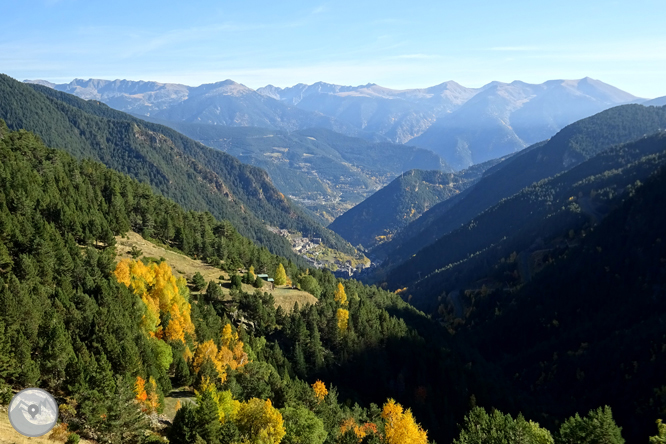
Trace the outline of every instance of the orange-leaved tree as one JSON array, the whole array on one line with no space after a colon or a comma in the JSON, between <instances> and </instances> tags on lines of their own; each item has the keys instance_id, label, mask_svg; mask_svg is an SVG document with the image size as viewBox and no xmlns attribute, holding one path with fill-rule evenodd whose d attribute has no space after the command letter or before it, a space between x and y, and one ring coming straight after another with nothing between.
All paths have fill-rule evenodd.
<instances>
[{"instance_id":1,"label":"orange-leaved tree","mask_svg":"<svg viewBox=\"0 0 666 444\"><path fill-rule=\"evenodd\" d=\"M135 401L140 405L142 410L146 410L147 406L147 401L148 395L146 391L145 386L146 381L140 376L137 376L134 387Z\"/></svg>"},{"instance_id":2,"label":"orange-leaved tree","mask_svg":"<svg viewBox=\"0 0 666 444\"><path fill-rule=\"evenodd\" d=\"M359 443L367 436L371 434L378 434L378 430L377 426L373 423L367 422L361 425L358 424L355 419L350 417L343 422L340 427L340 434L342 435L352 430Z\"/></svg>"},{"instance_id":3,"label":"orange-leaved tree","mask_svg":"<svg viewBox=\"0 0 666 444\"><path fill-rule=\"evenodd\" d=\"M149 392L148 394L148 398L146 402L147 408L149 413L157 413L160 408L159 394L158 391L156 381L154 377L150 376L148 382L148 388Z\"/></svg>"}]
</instances>

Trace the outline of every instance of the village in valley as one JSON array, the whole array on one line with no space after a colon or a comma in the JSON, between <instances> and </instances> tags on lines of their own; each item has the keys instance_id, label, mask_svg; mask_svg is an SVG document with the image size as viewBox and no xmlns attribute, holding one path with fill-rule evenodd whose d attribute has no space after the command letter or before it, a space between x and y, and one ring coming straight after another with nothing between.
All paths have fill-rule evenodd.
<instances>
[{"instance_id":1,"label":"village in valley","mask_svg":"<svg viewBox=\"0 0 666 444\"><path fill-rule=\"evenodd\" d=\"M290 232L289 230L268 226L268 229L272 232L287 238L290 242L293 250L307 261L310 266L317 268L326 268L334 272L337 277L351 277L360 273L364 270L371 267L371 261L361 253L355 257L327 247L322 242L322 238L313 238L303 237L301 233L295 232Z\"/></svg>"}]
</instances>

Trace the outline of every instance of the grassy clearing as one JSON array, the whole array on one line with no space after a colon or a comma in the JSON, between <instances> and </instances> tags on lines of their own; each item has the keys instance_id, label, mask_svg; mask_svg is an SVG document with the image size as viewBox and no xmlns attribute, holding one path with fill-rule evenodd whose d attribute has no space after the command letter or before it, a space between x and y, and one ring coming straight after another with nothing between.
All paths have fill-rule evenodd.
<instances>
[{"instance_id":1,"label":"grassy clearing","mask_svg":"<svg viewBox=\"0 0 666 444\"><path fill-rule=\"evenodd\" d=\"M164 410L163 414L172 422L176 414L176 406L180 400L181 406L190 403L195 403L195 396L194 392L187 387L183 387L181 388L172 390L168 397L165 397L164 402Z\"/></svg>"},{"instance_id":2,"label":"grassy clearing","mask_svg":"<svg viewBox=\"0 0 666 444\"><path fill-rule=\"evenodd\" d=\"M0 409L0 444L53 444L57 442L48 439L50 432L41 437L27 437L14 430L9 420L7 408L2 406ZM81 439L79 442L83 444L91 442Z\"/></svg>"},{"instance_id":3,"label":"grassy clearing","mask_svg":"<svg viewBox=\"0 0 666 444\"><path fill-rule=\"evenodd\" d=\"M200 272L206 281L213 281L221 283L224 295L228 295L230 291L230 277L226 272L202 262L148 241L135 232L129 232L125 238L116 237L117 259L131 258L129 252L133 246L142 251L142 257L164 258L171 267L177 277L182 276L190 280L196 272ZM271 293L274 297L276 306L280 306L289 312L297 301L301 307L307 304L313 304L317 302L316 298L309 293L298 290L293 290L289 287L283 286L276 286L272 291L266 283L262 290ZM256 289L250 285L243 284L243 291L251 293Z\"/></svg>"}]
</instances>

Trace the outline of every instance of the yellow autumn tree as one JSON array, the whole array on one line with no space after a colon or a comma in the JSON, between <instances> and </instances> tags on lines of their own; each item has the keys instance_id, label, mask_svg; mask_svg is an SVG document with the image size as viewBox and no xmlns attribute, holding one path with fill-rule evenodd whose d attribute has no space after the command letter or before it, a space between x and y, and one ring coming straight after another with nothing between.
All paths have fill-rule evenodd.
<instances>
[{"instance_id":1,"label":"yellow autumn tree","mask_svg":"<svg viewBox=\"0 0 666 444\"><path fill-rule=\"evenodd\" d=\"M236 424L240 432L243 442L255 444L279 444L286 433L283 421L282 415L277 409L273 407L270 399L265 401L255 398L253 398L248 401L241 404L237 417Z\"/></svg>"},{"instance_id":2,"label":"yellow autumn tree","mask_svg":"<svg viewBox=\"0 0 666 444\"><path fill-rule=\"evenodd\" d=\"M393 399L389 399L385 404L382 411L382 417L384 421L384 427L387 444L428 444L427 433L415 420L410 409L404 410L402 406L394 401Z\"/></svg>"},{"instance_id":3,"label":"yellow autumn tree","mask_svg":"<svg viewBox=\"0 0 666 444\"><path fill-rule=\"evenodd\" d=\"M346 331L348 327L349 315L349 311L345 309L340 308L339 310L338 308L336 315L337 321L337 325L339 329L342 333Z\"/></svg>"},{"instance_id":4,"label":"yellow autumn tree","mask_svg":"<svg viewBox=\"0 0 666 444\"><path fill-rule=\"evenodd\" d=\"M198 372L206 360L210 360L215 367L220 377L222 382L226 381L226 370L217 359L218 353L218 347L212 339L199 344L196 348L194 355L193 367L195 372Z\"/></svg>"},{"instance_id":5,"label":"yellow autumn tree","mask_svg":"<svg viewBox=\"0 0 666 444\"><path fill-rule=\"evenodd\" d=\"M254 267L251 265L249 268L248 272L253 282L256 278L256 276Z\"/></svg>"},{"instance_id":6,"label":"yellow autumn tree","mask_svg":"<svg viewBox=\"0 0 666 444\"><path fill-rule=\"evenodd\" d=\"M195 372L198 372L201 367L206 360L210 360L216 368L222 382L226 382L226 367L229 366L232 370L236 370L245 366L249 361L247 353L244 350L244 343L238 339L238 334L234 332L230 324L226 324L223 329L219 350L213 339L198 345L195 351L193 364Z\"/></svg>"},{"instance_id":7,"label":"yellow autumn tree","mask_svg":"<svg viewBox=\"0 0 666 444\"><path fill-rule=\"evenodd\" d=\"M348 302L346 294L345 289L342 283L338 283L334 296L335 301L339 303L341 306L345 306L349 303Z\"/></svg>"},{"instance_id":8,"label":"yellow autumn tree","mask_svg":"<svg viewBox=\"0 0 666 444\"><path fill-rule=\"evenodd\" d=\"M117 264L114 274L117 280L132 290L142 301L146 307L142 320L142 328L147 335L170 341L177 341L186 342L185 334L189 335L194 339L195 332L191 317L191 306L189 302L189 292L184 278L176 279L167 263L162 261L159 265L153 262L146 266L143 262L124 259ZM162 324L165 319L169 320L165 328Z\"/></svg>"},{"instance_id":9,"label":"yellow autumn tree","mask_svg":"<svg viewBox=\"0 0 666 444\"><path fill-rule=\"evenodd\" d=\"M320 380L317 380L316 382L312 384L312 387L314 391L315 396L321 403L325 397L328 393L328 389L327 391L325 384Z\"/></svg>"},{"instance_id":10,"label":"yellow autumn tree","mask_svg":"<svg viewBox=\"0 0 666 444\"><path fill-rule=\"evenodd\" d=\"M274 284L277 285L285 285L287 281L287 277L286 272L282 263L279 263L276 272L274 280Z\"/></svg>"}]
</instances>

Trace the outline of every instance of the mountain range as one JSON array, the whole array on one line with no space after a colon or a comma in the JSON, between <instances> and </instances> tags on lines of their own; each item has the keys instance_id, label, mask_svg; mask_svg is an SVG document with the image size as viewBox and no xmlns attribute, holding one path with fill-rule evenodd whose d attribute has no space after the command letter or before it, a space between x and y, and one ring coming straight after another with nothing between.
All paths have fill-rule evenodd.
<instances>
[{"instance_id":1,"label":"mountain range","mask_svg":"<svg viewBox=\"0 0 666 444\"><path fill-rule=\"evenodd\" d=\"M299 84L288 88L281 88L270 85L254 90L230 80L196 87L166 83L119 80L77 79L67 84L54 84L38 80L32 81L87 99L99 100L119 110L166 120L230 126L254 126L289 131L319 127L376 141L407 143L434 151L456 170L521 150L531 144L549 138L566 125L619 104L643 101L637 97L597 80L586 78L578 80L552 80L538 85L517 81L511 83L493 82L479 88L468 88L451 81L423 89L396 90L370 84L353 87L336 85L320 82L310 85Z\"/></svg>"},{"instance_id":2,"label":"mountain range","mask_svg":"<svg viewBox=\"0 0 666 444\"><path fill-rule=\"evenodd\" d=\"M337 217L388 183L409 168L434 169L447 172L453 171L438 156L429 150L386 142L371 142L364 139L348 136L321 128L315 128L290 132L256 127L229 127L217 125L155 120L168 126L197 141L230 154L244 162L260 167L267 171L277 188L307 210L326 226Z\"/></svg>"},{"instance_id":3,"label":"mountain range","mask_svg":"<svg viewBox=\"0 0 666 444\"><path fill-rule=\"evenodd\" d=\"M461 193L434 206L420 217L397 233L391 241L376 246L371 252L375 257L386 260L383 265L385 271L411 258L420 250L469 222L480 214L531 185L567 171L615 145L631 141L666 128L666 110L662 107L646 107L639 105L625 105L610 109L567 126L549 140L535 144L489 168L478 182Z\"/></svg>"},{"instance_id":4,"label":"mountain range","mask_svg":"<svg viewBox=\"0 0 666 444\"><path fill-rule=\"evenodd\" d=\"M155 191L191 210L208 211L216 217L230 221L240 233L265 246L273 252L294 260L298 259L287 240L269 231L266 224L300 232L305 236L317 237L330 247L353 254L355 249L336 234L322 227L288 199L272 183L267 173L262 169L242 163L229 154L204 146L168 127L141 120L96 101L85 100L41 85L20 83L5 75L0 75L0 119L4 119L9 129L34 131L49 146L60 147L77 157L97 160L148 185Z\"/></svg>"},{"instance_id":5,"label":"mountain range","mask_svg":"<svg viewBox=\"0 0 666 444\"><path fill-rule=\"evenodd\" d=\"M86 80L76 79L67 84L55 84L40 80L25 82L38 84L78 96L83 99L100 101L118 110L141 116L150 116L157 119L230 126L250 126L285 130L290 131L314 127L331 129L344 134L356 135L363 133L349 124L321 114L308 112L301 109L286 105L258 93L250 88L230 80L192 87L179 84L145 81L111 80L92 79Z\"/></svg>"}]
</instances>

